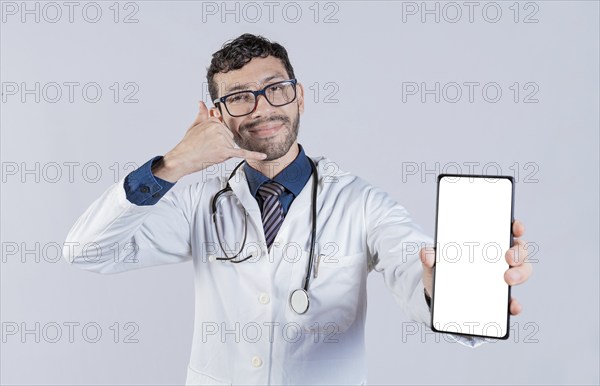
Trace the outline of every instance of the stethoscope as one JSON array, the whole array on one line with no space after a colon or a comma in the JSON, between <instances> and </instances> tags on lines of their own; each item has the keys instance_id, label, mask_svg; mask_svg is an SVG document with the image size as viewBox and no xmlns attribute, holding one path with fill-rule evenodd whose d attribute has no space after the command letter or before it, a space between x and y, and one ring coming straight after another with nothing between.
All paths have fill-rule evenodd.
<instances>
[{"instance_id":1,"label":"stethoscope","mask_svg":"<svg viewBox=\"0 0 600 386\"><path fill-rule=\"evenodd\" d=\"M317 213L316 202L318 179L318 174L316 166L313 160L307 157L311 166L313 177L311 206L312 210L311 244L308 265L303 287L292 291L289 298L290 307L298 314L304 314L308 310L310 302L308 292L310 277L313 267L314 255L316 240L316 231ZM217 201L220 196L227 192L232 192L229 182L235 174L237 170L246 161L241 161L234 169L228 178L226 186L215 194L211 201L211 215L221 250L226 257L218 257L215 259L227 261L234 263L240 263L253 257L252 254L240 260L233 260L242 253L247 237L247 218L248 214L246 211L244 219L245 223L244 230L244 235L240 251L233 256L228 256L223 247L217 224Z\"/></svg>"}]
</instances>

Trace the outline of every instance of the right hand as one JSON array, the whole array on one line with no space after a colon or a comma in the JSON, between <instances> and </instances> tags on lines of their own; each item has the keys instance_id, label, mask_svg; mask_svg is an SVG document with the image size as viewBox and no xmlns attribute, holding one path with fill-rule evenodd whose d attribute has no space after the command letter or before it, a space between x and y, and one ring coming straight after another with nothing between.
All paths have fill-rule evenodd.
<instances>
[{"instance_id":1,"label":"right hand","mask_svg":"<svg viewBox=\"0 0 600 386\"><path fill-rule=\"evenodd\" d=\"M234 157L260 161L266 158L267 154L237 148L233 138L233 133L215 116L209 116L209 112L204 102L200 101L198 113L195 120L187 131L180 143L165 155L162 162L152 171L155 176L170 182L175 182L185 175L200 171L212 165L223 162Z\"/></svg>"}]
</instances>

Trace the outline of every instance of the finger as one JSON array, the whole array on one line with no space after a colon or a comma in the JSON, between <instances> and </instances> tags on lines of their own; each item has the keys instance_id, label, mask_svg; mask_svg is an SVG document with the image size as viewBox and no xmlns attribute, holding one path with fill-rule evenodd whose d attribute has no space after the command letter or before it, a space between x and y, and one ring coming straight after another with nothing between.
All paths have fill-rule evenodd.
<instances>
[{"instance_id":1,"label":"finger","mask_svg":"<svg viewBox=\"0 0 600 386\"><path fill-rule=\"evenodd\" d=\"M512 315L518 315L522 310L522 306L517 300L517 299L511 297L509 308L511 316Z\"/></svg>"},{"instance_id":2,"label":"finger","mask_svg":"<svg viewBox=\"0 0 600 386\"><path fill-rule=\"evenodd\" d=\"M264 160L267 156L267 155L263 153L246 150L245 149L233 148L234 149L230 149L230 157L234 157L260 161L260 160Z\"/></svg>"},{"instance_id":3,"label":"finger","mask_svg":"<svg viewBox=\"0 0 600 386\"><path fill-rule=\"evenodd\" d=\"M217 123L222 124L221 120L219 118L215 117L209 117L207 121L209 121Z\"/></svg>"},{"instance_id":4,"label":"finger","mask_svg":"<svg viewBox=\"0 0 600 386\"><path fill-rule=\"evenodd\" d=\"M234 135L232 131L227 127L219 121L218 122L222 124L221 125L222 132L228 137L233 139L234 137Z\"/></svg>"},{"instance_id":5,"label":"finger","mask_svg":"<svg viewBox=\"0 0 600 386\"><path fill-rule=\"evenodd\" d=\"M525 230L525 227L523 223L518 220L516 220L513 222L512 229L513 235L516 237L520 237L524 234Z\"/></svg>"},{"instance_id":6,"label":"finger","mask_svg":"<svg viewBox=\"0 0 600 386\"><path fill-rule=\"evenodd\" d=\"M233 139L225 134L222 134L224 138L228 145L228 148L235 149L237 148L237 146Z\"/></svg>"},{"instance_id":7,"label":"finger","mask_svg":"<svg viewBox=\"0 0 600 386\"><path fill-rule=\"evenodd\" d=\"M420 258L423 265L425 267L429 269L432 269L434 265L435 261L435 252L434 248L429 247L425 247L420 250Z\"/></svg>"},{"instance_id":8,"label":"finger","mask_svg":"<svg viewBox=\"0 0 600 386\"><path fill-rule=\"evenodd\" d=\"M507 284L512 285L517 285L522 283L528 280L531 275L533 268L531 263L527 262L517 267L512 267L505 271L504 275L504 279Z\"/></svg>"},{"instance_id":9,"label":"finger","mask_svg":"<svg viewBox=\"0 0 600 386\"><path fill-rule=\"evenodd\" d=\"M196 126L198 124L208 120L209 116L208 109L203 101L199 101L198 103L199 109L196 117L193 123L192 122L192 126Z\"/></svg>"},{"instance_id":10,"label":"finger","mask_svg":"<svg viewBox=\"0 0 600 386\"><path fill-rule=\"evenodd\" d=\"M514 244L505 254L505 258L507 262L510 266L517 266L522 265L526 261L527 257L527 249L525 248L525 244L523 240L515 239Z\"/></svg>"}]
</instances>

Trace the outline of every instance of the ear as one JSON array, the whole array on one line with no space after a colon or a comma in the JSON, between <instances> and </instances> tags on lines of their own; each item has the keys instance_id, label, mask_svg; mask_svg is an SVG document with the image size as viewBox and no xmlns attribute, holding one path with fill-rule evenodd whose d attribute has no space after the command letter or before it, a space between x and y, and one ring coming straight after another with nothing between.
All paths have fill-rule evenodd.
<instances>
[{"instance_id":1,"label":"ear","mask_svg":"<svg viewBox=\"0 0 600 386\"><path fill-rule=\"evenodd\" d=\"M209 111L209 116L212 117L216 117L222 122L223 122L223 118L221 114L220 113L219 109L215 107L212 107Z\"/></svg>"},{"instance_id":2,"label":"ear","mask_svg":"<svg viewBox=\"0 0 600 386\"><path fill-rule=\"evenodd\" d=\"M298 107L301 115L304 111L304 90L303 86L299 81L296 86L297 97L298 103Z\"/></svg>"}]
</instances>

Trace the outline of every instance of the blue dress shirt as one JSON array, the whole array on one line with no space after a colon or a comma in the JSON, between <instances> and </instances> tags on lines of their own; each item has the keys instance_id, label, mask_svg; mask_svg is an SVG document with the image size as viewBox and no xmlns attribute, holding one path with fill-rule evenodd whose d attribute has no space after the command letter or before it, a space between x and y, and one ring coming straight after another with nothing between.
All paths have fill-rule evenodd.
<instances>
[{"instance_id":1,"label":"blue dress shirt","mask_svg":"<svg viewBox=\"0 0 600 386\"><path fill-rule=\"evenodd\" d=\"M312 174L312 169L309 161L301 145L298 145L300 152L296 158L272 180L250 166L246 162L244 166L250 190L262 211L262 198L258 193L258 189L263 183L274 181L286 188L279 198L285 215L294 199L301 191ZM124 187L127 199L138 206L147 205L155 205L175 184L154 176L151 171L153 165L161 160L163 156L156 156L137 169L131 172L124 180ZM424 295L428 306L431 311L431 299L424 290Z\"/></svg>"},{"instance_id":2,"label":"blue dress shirt","mask_svg":"<svg viewBox=\"0 0 600 386\"><path fill-rule=\"evenodd\" d=\"M310 162L305 154L301 145L298 145L300 150L298 156L285 168L272 179L272 180L246 163L244 169L248 182L251 194L255 197L262 210L263 199L258 192L259 187L264 183L271 182L276 182L283 186L285 190L279 197L285 217L292 202L300 193L312 174L312 170Z\"/></svg>"},{"instance_id":3,"label":"blue dress shirt","mask_svg":"<svg viewBox=\"0 0 600 386\"><path fill-rule=\"evenodd\" d=\"M126 193L126 197L130 202L140 206L147 206L156 204L175 184L157 177L153 175L151 170L153 165L161 160L164 156L156 156L138 168L127 175L124 181L124 188Z\"/></svg>"},{"instance_id":4,"label":"blue dress shirt","mask_svg":"<svg viewBox=\"0 0 600 386\"><path fill-rule=\"evenodd\" d=\"M278 183L285 187L284 192L279 197L285 216L293 200L297 197L309 179L312 173L312 169L309 161L301 145L299 145L299 154L293 161L276 176L272 180L267 177L246 163L244 167L248 182L251 194L256 198L260 208L262 208L262 198L258 193L258 189L263 183L273 181ZM138 206L153 205L159 201L175 184L164 180L153 175L151 171L153 165L161 160L163 156L156 156L137 169L128 174L124 181L124 187L127 199Z\"/></svg>"}]
</instances>

